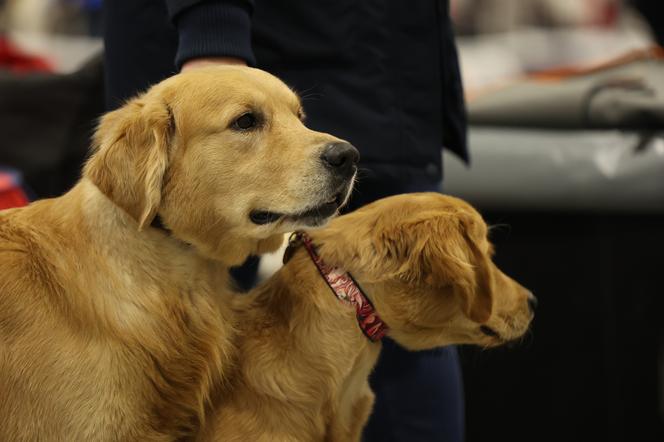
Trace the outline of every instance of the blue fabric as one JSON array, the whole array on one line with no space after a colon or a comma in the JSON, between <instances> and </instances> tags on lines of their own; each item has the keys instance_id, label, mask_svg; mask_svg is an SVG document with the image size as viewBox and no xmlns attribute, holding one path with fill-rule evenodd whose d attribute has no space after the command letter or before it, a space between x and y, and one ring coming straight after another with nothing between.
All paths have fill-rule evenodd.
<instances>
[{"instance_id":1,"label":"blue fabric","mask_svg":"<svg viewBox=\"0 0 664 442\"><path fill-rule=\"evenodd\" d=\"M83 2L83 6L85 9L92 10L100 10L102 5L102 0L84 0Z\"/></svg>"},{"instance_id":2,"label":"blue fabric","mask_svg":"<svg viewBox=\"0 0 664 442\"><path fill-rule=\"evenodd\" d=\"M20 193L29 201L34 201L36 198L34 192L30 190L24 181L23 174L19 171L15 169L0 165L0 195L4 192L10 192L13 190L20 189Z\"/></svg>"},{"instance_id":3,"label":"blue fabric","mask_svg":"<svg viewBox=\"0 0 664 442\"><path fill-rule=\"evenodd\" d=\"M20 186L22 182L22 178L21 174L17 171L13 169L0 165L0 190L5 190L12 187Z\"/></svg>"},{"instance_id":4,"label":"blue fabric","mask_svg":"<svg viewBox=\"0 0 664 442\"><path fill-rule=\"evenodd\" d=\"M196 58L222 56L239 58L245 60L249 66L255 66L256 64L249 36L251 32L251 21L249 5L242 2L228 1L209 1L200 3L196 6L184 10L175 17L179 40L175 63L179 70L186 61Z\"/></svg>"},{"instance_id":5,"label":"blue fabric","mask_svg":"<svg viewBox=\"0 0 664 442\"><path fill-rule=\"evenodd\" d=\"M4 186L4 184L9 183L9 187L19 187L29 201L33 201L37 199L35 192L28 185L25 181L23 174L19 171L15 169L0 165L0 191L7 190Z\"/></svg>"},{"instance_id":6,"label":"blue fabric","mask_svg":"<svg viewBox=\"0 0 664 442\"><path fill-rule=\"evenodd\" d=\"M382 352L376 368L369 382L376 396L376 403L363 437L364 442L460 442L464 440L464 405L462 377L458 354L455 347L448 347L422 352L409 352L390 339L384 339Z\"/></svg>"}]
</instances>

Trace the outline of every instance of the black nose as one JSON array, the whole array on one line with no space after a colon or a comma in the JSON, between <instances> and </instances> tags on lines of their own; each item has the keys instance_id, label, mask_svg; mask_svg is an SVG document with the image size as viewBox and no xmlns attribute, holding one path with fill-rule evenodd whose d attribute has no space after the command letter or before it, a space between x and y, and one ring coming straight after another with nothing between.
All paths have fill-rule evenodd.
<instances>
[{"instance_id":1,"label":"black nose","mask_svg":"<svg viewBox=\"0 0 664 442\"><path fill-rule=\"evenodd\" d=\"M349 143L345 142L338 142L327 145L324 149L321 158L326 166L339 173L346 174L352 173L359 160L360 155L357 149Z\"/></svg>"},{"instance_id":2,"label":"black nose","mask_svg":"<svg viewBox=\"0 0 664 442\"><path fill-rule=\"evenodd\" d=\"M537 307L538 303L538 301L536 297L531 293L530 292L528 299L528 305L531 312L534 313Z\"/></svg>"}]
</instances>

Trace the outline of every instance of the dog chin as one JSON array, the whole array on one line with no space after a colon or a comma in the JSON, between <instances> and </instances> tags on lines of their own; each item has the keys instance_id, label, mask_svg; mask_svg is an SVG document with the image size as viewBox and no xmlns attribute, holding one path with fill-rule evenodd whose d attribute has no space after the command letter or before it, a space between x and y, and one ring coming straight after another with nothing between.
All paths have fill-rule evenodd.
<instances>
[{"instance_id":1,"label":"dog chin","mask_svg":"<svg viewBox=\"0 0 664 442\"><path fill-rule=\"evenodd\" d=\"M251 221L255 224L260 225L277 225L285 230L295 230L303 228L307 228L320 227L324 225L331 219L338 214L339 203L335 201L322 204L295 214L285 214L277 212L261 211L254 211L250 216Z\"/></svg>"},{"instance_id":2,"label":"dog chin","mask_svg":"<svg viewBox=\"0 0 664 442\"><path fill-rule=\"evenodd\" d=\"M291 231L300 228L321 227L338 214L339 209L345 205L349 198L352 188L352 181L327 200L294 213L287 213L269 210L253 210L249 216L251 222L257 225L264 225L273 224L278 222L283 225L292 226Z\"/></svg>"},{"instance_id":3,"label":"dog chin","mask_svg":"<svg viewBox=\"0 0 664 442\"><path fill-rule=\"evenodd\" d=\"M288 230L296 230L306 228L316 228L323 227L333 218L338 214L338 210L336 210L328 216L311 216L301 217L294 219L287 220L287 223L292 227Z\"/></svg>"}]
</instances>

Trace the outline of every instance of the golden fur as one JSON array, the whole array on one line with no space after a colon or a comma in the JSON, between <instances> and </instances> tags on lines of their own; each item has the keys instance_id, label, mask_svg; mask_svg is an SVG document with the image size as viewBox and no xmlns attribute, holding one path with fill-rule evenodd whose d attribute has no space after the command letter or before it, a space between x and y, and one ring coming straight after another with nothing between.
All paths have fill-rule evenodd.
<instances>
[{"instance_id":1,"label":"golden fur","mask_svg":"<svg viewBox=\"0 0 664 442\"><path fill-rule=\"evenodd\" d=\"M378 313L391 329L389 336L408 349L419 350L460 343L490 346L521 337L533 317L527 303L532 294L500 271L491 261L492 248L487 238L487 227L479 214L468 204L458 199L433 193L391 196L332 221L328 227L310 233L325 262L349 270L372 301ZM331 292L304 248L300 247L284 267L249 296L236 299L235 309L238 322L238 367L229 380L229 386L215 403L215 412L200 439L219 441L308 441L349 442L358 440L374 403L368 377L378 357L381 345L369 341L360 330L353 308L341 303ZM488 336L481 327L490 327L497 336Z\"/></svg>"},{"instance_id":2,"label":"golden fur","mask_svg":"<svg viewBox=\"0 0 664 442\"><path fill-rule=\"evenodd\" d=\"M346 199L352 177L345 179L343 189L319 159L326 145L340 140L308 129L302 124L300 101L283 83L266 73L243 67L216 67L197 70L171 77L102 119L95 136L95 148L80 182L66 195L0 214L0 441L167 441L191 434L203 421L208 398L223 380L229 359L234 354L232 313L225 299L228 267L242 262L249 255L277 249L286 231L327 221L298 218L299 214L330 201L333 194ZM271 210L289 215L261 226L250 221L251 210ZM233 122L248 112L258 115L260 124L250 130L239 130ZM150 227L157 213L168 230Z\"/></svg>"}]
</instances>

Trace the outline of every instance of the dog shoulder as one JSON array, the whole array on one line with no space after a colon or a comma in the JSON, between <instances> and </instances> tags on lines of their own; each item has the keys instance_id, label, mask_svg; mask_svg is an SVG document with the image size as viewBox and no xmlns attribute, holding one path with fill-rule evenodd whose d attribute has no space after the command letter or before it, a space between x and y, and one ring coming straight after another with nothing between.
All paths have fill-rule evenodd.
<instances>
[{"instance_id":1,"label":"dog shoulder","mask_svg":"<svg viewBox=\"0 0 664 442\"><path fill-rule=\"evenodd\" d=\"M36 287L52 286L54 281L53 267L49 260L45 249L46 241L44 241L45 234L41 234L35 227L24 222L11 215L24 215L18 211L0 218L0 267L2 271L0 282L5 289L19 285L23 286L28 285Z\"/></svg>"}]
</instances>

